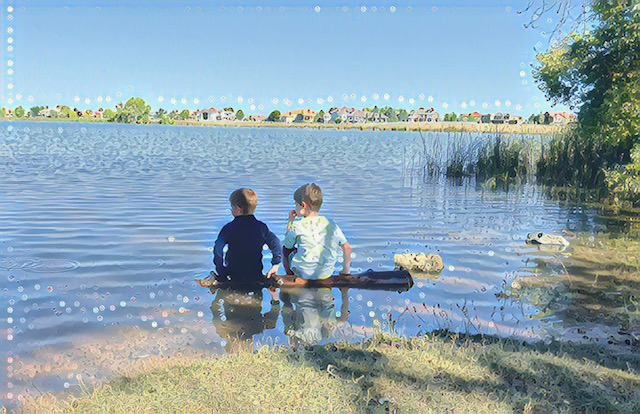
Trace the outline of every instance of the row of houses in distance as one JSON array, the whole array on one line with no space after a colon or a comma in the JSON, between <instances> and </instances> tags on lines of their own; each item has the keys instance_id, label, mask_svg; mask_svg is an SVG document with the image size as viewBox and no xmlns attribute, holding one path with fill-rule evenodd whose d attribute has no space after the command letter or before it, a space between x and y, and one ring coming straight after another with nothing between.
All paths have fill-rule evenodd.
<instances>
[{"instance_id":1,"label":"row of houses in distance","mask_svg":"<svg viewBox=\"0 0 640 414\"><path fill-rule=\"evenodd\" d=\"M369 123L382 123L389 122L389 116L381 111L360 110L352 107L332 108L326 113L308 109L299 109L281 113L279 117L279 122L290 123L311 123L315 122L332 123L348 123L352 124ZM194 120L204 122L235 121L236 117L232 110L220 111L215 108L197 110L192 113ZM406 121L413 122L440 122L440 115L432 108L419 108L408 113ZM263 122L267 120L266 116L255 115L246 118L256 122ZM322 113L322 119L317 118Z\"/></svg>"},{"instance_id":2,"label":"row of houses in distance","mask_svg":"<svg viewBox=\"0 0 640 414\"><path fill-rule=\"evenodd\" d=\"M344 123L353 124L397 122L397 121L417 123L436 123L442 121L439 113L433 108L418 108L409 112L389 108L381 109L359 109L344 106L332 108L326 113L308 109L298 109L282 113L277 120L284 123ZM230 108L219 110L213 107L208 109L201 109L191 112L185 110L185 115L183 119L205 123L245 121L254 122L265 122L271 119L263 115L254 115L244 116ZM484 114L476 111L457 115L449 113L445 119L450 115L455 117L454 121L499 124L519 124L525 122L521 116L505 113ZM59 118L65 112L75 112L78 116L98 120L107 120L114 114L113 110L100 108L96 110L87 109L83 111L65 106L58 105L54 108L44 107L38 111L37 117L44 118ZM567 112L547 112L539 115L533 115L527 121L547 124L565 124L575 121L575 115ZM149 119L153 122L169 114L165 112L160 116L158 112L150 112ZM10 118L14 118L14 111L2 108L4 116ZM115 110L122 108L122 104L117 104ZM28 112L25 117L32 117L32 113ZM403 111L403 117L398 116ZM394 119L389 119L392 114Z\"/></svg>"}]
</instances>

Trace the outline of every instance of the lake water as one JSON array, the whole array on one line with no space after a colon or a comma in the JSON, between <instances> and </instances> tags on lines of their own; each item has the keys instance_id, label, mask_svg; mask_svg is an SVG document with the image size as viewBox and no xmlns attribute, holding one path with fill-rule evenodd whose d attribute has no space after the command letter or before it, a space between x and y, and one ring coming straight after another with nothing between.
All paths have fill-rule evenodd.
<instances>
[{"instance_id":1,"label":"lake water","mask_svg":"<svg viewBox=\"0 0 640 414\"><path fill-rule=\"evenodd\" d=\"M441 328L535 340L568 333L556 316L535 317L539 310L529 304L500 297L504 284L532 270L531 258L545 254L524 244L527 232L596 231L600 225L588 209L562 207L544 198L534 186L524 186L508 193L484 191L471 180L455 183L441 177L425 180L416 176L415 155L422 151L422 140L416 132L397 132L144 126L134 125L0 122L0 261L2 306L0 310L1 398L15 399L22 395L77 388L78 384L111 378L151 355L194 357L233 349L233 337L253 338L254 345L365 339L378 324L387 331L389 314L398 334L415 335ZM194 283L194 278L206 276L212 267L212 246L219 229L231 219L227 196L238 187L252 187L258 195L257 216L282 238L295 189L306 182L317 182L324 191L323 214L337 221L353 248L352 270L392 270L394 253L430 251L441 255L446 267L438 277L419 279L408 292L316 290L288 292L281 309L272 309L266 293L210 292ZM445 158L448 141L460 136L428 133L425 137L431 149L436 141Z\"/></svg>"}]
</instances>

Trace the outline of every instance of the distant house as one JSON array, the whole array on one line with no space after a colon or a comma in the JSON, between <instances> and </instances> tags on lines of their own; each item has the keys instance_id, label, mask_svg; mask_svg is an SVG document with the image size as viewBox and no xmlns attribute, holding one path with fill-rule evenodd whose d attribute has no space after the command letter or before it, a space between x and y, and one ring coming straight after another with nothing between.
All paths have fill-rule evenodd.
<instances>
[{"instance_id":1,"label":"distant house","mask_svg":"<svg viewBox=\"0 0 640 414\"><path fill-rule=\"evenodd\" d=\"M293 123L297 116L297 114L292 111L288 111L290 112L281 113L279 120L280 122L289 123Z\"/></svg>"},{"instance_id":2,"label":"distant house","mask_svg":"<svg viewBox=\"0 0 640 414\"><path fill-rule=\"evenodd\" d=\"M570 113L564 112L555 112L557 113L550 112L549 114L553 119L553 123L560 124L564 124L575 121L575 115Z\"/></svg>"},{"instance_id":3,"label":"distant house","mask_svg":"<svg viewBox=\"0 0 640 414\"><path fill-rule=\"evenodd\" d=\"M213 108L197 110L191 114L196 121L203 122L210 122L221 121L222 117L221 113L217 109L212 107Z\"/></svg>"},{"instance_id":4,"label":"distant house","mask_svg":"<svg viewBox=\"0 0 640 414\"><path fill-rule=\"evenodd\" d=\"M299 109L290 111L281 114L280 119L281 122L290 123L312 123L316 116L317 112L309 109Z\"/></svg>"},{"instance_id":5,"label":"distant house","mask_svg":"<svg viewBox=\"0 0 640 414\"><path fill-rule=\"evenodd\" d=\"M481 118L482 118L482 114L476 111L473 112L468 114L461 114L460 116L460 120L464 122L480 122Z\"/></svg>"},{"instance_id":6,"label":"distant house","mask_svg":"<svg viewBox=\"0 0 640 414\"><path fill-rule=\"evenodd\" d=\"M325 113L323 117L324 123L335 123L335 121L339 116L337 111L333 111L335 112L331 112Z\"/></svg>"},{"instance_id":7,"label":"distant house","mask_svg":"<svg viewBox=\"0 0 640 414\"><path fill-rule=\"evenodd\" d=\"M481 123L506 124L517 124L522 123L522 117L506 113L497 113L493 114L486 114L481 116Z\"/></svg>"},{"instance_id":8,"label":"distant house","mask_svg":"<svg viewBox=\"0 0 640 414\"><path fill-rule=\"evenodd\" d=\"M408 118L408 122L439 122L440 118L439 114L432 108L424 109L426 108L419 108L419 109L411 111Z\"/></svg>"},{"instance_id":9,"label":"distant house","mask_svg":"<svg viewBox=\"0 0 640 414\"><path fill-rule=\"evenodd\" d=\"M59 110L58 108L49 108L47 105L46 107L40 110L37 115L38 117L53 118L57 117Z\"/></svg>"},{"instance_id":10,"label":"distant house","mask_svg":"<svg viewBox=\"0 0 640 414\"><path fill-rule=\"evenodd\" d=\"M377 112L378 111L372 111L370 112L366 112L366 121L368 122L377 123L381 123L388 122L388 117L386 114Z\"/></svg>"},{"instance_id":11,"label":"distant house","mask_svg":"<svg viewBox=\"0 0 640 414\"><path fill-rule=\"evenodd\" d=\"M366 116L364 112L356 109L352 107L353 108L342 107L337 110L337 116L341 118L342 122L355 124L362 123L366 122Z\"/></svg>"},{"instance_id":12,"label":"distant house","mask_svg":"<svg viewBox=\"0 0 640 414\"><path fill-rule=\"evenodd\" d=\"M295 123L312 123L314 120L316 116L317 112L309 109L301 109L297 110L291 111L291 114L295 116L295 117L293 121Z\"/></svg>"}]
</instances>

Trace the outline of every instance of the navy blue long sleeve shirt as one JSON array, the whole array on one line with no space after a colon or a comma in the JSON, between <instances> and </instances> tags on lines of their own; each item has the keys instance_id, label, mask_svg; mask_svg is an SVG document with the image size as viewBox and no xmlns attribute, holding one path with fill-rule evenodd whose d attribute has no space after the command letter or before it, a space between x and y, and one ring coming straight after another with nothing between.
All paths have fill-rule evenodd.
<instances>
[{"instance_id":1,"label":"navy blue long sleeve shirt","mask_svg":"<svg viewBox=\"0 0 640 414\"><path fill-rule=\"evenodd\" d=\"M244 215L236 217L222 228L214 245L214 263L220 281L229 281L240 284L247 284L258 283L264 280L262 260L262 253L263 245L267 244L272 253L273 257L271 261L272 265L282 263L282 248L281 243L277 236L269 230L266 224L258 220L252 215ZM224 245L229 245L225 258L223 258Z\"/></svg>"}]
</instances>

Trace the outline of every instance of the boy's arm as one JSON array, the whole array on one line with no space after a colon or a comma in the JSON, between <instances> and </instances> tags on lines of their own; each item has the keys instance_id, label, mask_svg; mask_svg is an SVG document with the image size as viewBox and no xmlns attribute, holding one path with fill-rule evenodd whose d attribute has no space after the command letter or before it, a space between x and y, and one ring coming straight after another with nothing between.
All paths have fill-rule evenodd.
<instances>
[{"instance_id":1,"label":"boy's arm","mask_svg":"<svg viewBox=\"0 0 640 414\"><path fill-rule=\"evenodd\" d=\"M214 247L214 257L213 261L215 265L217 273L219 277L227 277L227 270L224 266L224 262L223 251L225 245L227 244L224 236L225 228L223 227L218 236L215 242Z\"/></svg>"},{"instance_id":2,"label":"boy's arm","mask_svg":"<svg viewBox=\"0 0 640 414\"><path fill-rule=\"evenodd\" d=\"M284 268L287 275L293 275L293 272L291 271L289 259L290 254L295 251L296 235L296 229L294 224L287 232L283 241L282 246L282 250L283 254L282 263Z\"/></svg>"},{"instance_id":3,"label":"boy's arm","mask_svg":"<svg viewBox=\"0 0 640 414\"><path fill-rule=\"evenodd\" d=\"M272 232L267 230L266 243L270 250L272 254L272 258L271 262L272 266L270 270L267 273L266 277L269 278L277 274L278 268L279 270L279 265L282 261L282 246L278 237Z\"/></svg>"},{"instance_id":4,"label":"boy's arm","mask_svg":"<svg viewBox=\"0 0 640 414\"><path fill-rule=\"evenodd\" d=\"M293 273L290 268L289 257L289 255L296 249L290 249L283 246L282 251L283 249L283 258L282 263L284 268L287 275L293 275Z\"/></svg>"},{"instance_id":5,"label":"boy's arm","mask_svg":"<svg viewBox=\"0 0 640 414\"><path fill-rule=\"evenodd\" d=\"M344 274L350 274L351 252L352 251L350 246L348 242L345 241L341 246L343 253L343 268L341 272L339 273Z\"/></svg>"}]
</instances>

